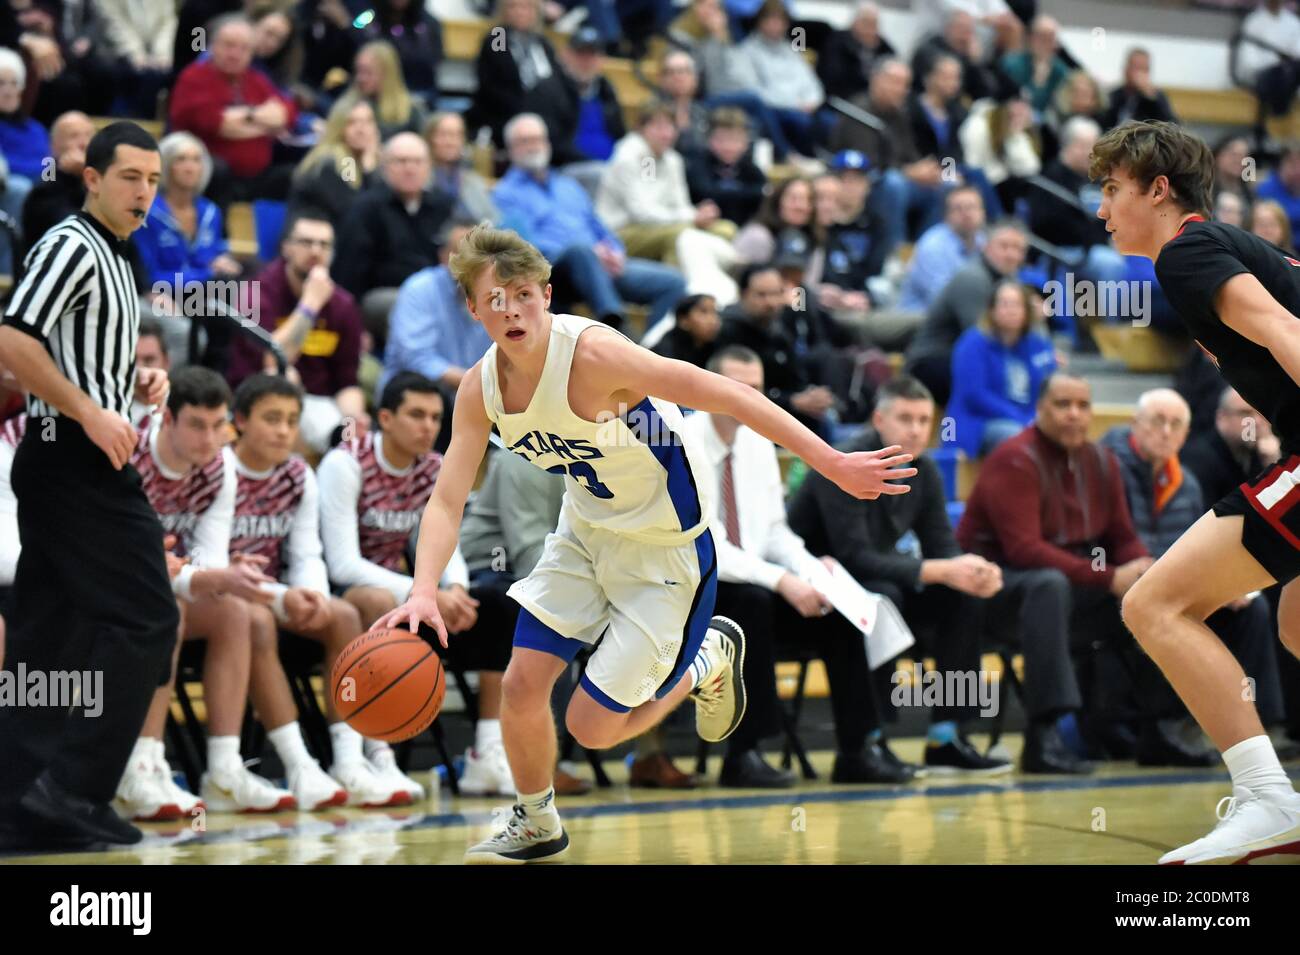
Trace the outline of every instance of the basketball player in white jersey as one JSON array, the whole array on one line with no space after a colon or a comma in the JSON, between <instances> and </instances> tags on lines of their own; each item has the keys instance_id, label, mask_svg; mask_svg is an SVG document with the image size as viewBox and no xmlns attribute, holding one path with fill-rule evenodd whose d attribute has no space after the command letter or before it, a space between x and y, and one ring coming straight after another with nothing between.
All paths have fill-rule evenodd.
<instances>
[{"instance_id":1,"label":"basketball player in white jersey","mask_svg":"<svg viewBox=\"0 0 1300 955\"><path fill-rule=\"evenodd\" d=\"M495 425L506 448L545 470L565 475L566 491L560 520L532 574L509 590L522 607L511 660L503 680L502 731L519 800L496 833L467 852L467 863L553 862L569 844L554 804L555 729L549 706L552 685L580 649L602 638L567 709L566 727L588 749L605 749L645 732L692 694L697 704L697 730L706 741L729 736L744 714L744 635L732 621L711 617L717 567L705 507L694 479L696 451L681 440L681 406L732 416L797 455L858 498L906 492L907 486L887 483L916 473L898 447L849 455L837 452L753 389L685 363L658 357L598 322L550 312L550 263L513 231L479 227L467 236L449 264L475 316L494 343L463 379L454 408L452 441L421 524L413 590L406 603L378 620L372 629L429 623L447 641L436 601L437 584L456 544L463 508Z\"/></svg>"}]
</instances>

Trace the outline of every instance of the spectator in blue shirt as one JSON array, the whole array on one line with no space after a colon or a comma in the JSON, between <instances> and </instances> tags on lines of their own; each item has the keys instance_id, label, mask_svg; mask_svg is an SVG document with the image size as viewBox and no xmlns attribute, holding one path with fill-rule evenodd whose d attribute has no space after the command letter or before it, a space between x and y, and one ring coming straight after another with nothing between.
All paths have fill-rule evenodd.
<instances>
[{"instance_id":1,"label":"spectator in blue shirt","mask_svg":"<svg viewBox=\"0 0 1300 955\"><path fill-rule=\"evenodd\" d=\"M1035 418L1035 403L1041 384L1057 366L1052 342L1036 328L1035 304L1026 287L1012 278L997 283L988 309L978 324L964 332L958 340L952 356L953 386L945 414L953 419L956 445L969 456L986 455L1001 442L1017 434Z\"/></svg>"},{"instance_id":2,"label":"spectator in blue shirt","mask_svg":"<svg viewBox=\"0 0 1300 955\"><path fill-rule=\"evenodd\" d=\"M52 157L48 133L42 125L22 112L21 102L26 83L26 70L23 59L13 50L0 47L0 168L7 162L7 172L0 183L0 208L9 215L15 225L20 222L23 203L43 170L47 156ZM0 230L0 272L13 274L13 251L8 231Z\"/></svg>"},{"instance_id":3,"label":"spectator in blue shirt","mask_svg":"<svg viewBox=\"0 0 1300 955\"><path fill-rule=\"evenodd\" d=\"M440 239L439 265L419 270L401 284L389 321L389 333L384 353L384 369L376 390L381 393L392 376L405 371L418 372L454 392L467 370L485 354L491 342L487 332L468 312L464 294L447 268L449 258L476 222L457 219Z\"/></svg>"},{"instance_id":4,"label":"spectator in blue shirt","mask_svg":"<svg viewBox=\"0 0 1300 955\"><path fill-rule=\"evenodd\" d=\"M512 164L493 192L493 199L504 215L503 226L514 229L536 246L552 264L554 285L570 300L584 301L598 319L619 328L624 324L624 300L650 305L649 325L667 316L687 291L679 271L665 265L627 256L621 241L596 214L589 194L575 179L550 169L551 146L545 122L535 113L521 113L506 123L504 136Z\"/></svg>"},{"instance_id":5,"label":"spectator in blue shirt","mask_svg":"<svg viewBox=\"0 0 1300 955\"><path fill-rule=\"evenodd\" d=\"M1271 175L1260 184L1256 193L1256 200L1273 200L1280 204L1286 212L1294 235L1300 235L1300 145L1291 145L1284 150L1278 166Z\"/></svg>"},{"instance_id":6,"label":"spectator in blue shirt","mask_svg":"<svg viewBox=\"0 0 1300 955\"><path fill-rule=\"evenodd\" d=\"M927 229L918 240L901 287L898 308L905 311L924 312L961 267L977 254L984 244L986 215L982 197L978 189L967 185L952 189L945 197L944 220Z\"/></svg>"},{"instance_id":7,"label":"spectator in blue shirt","mask_svg":"<svg viewBox=\"0 0 1300 955\"><path fill-rule=\"evenodd\" d=\"M162 180L157 196L148 213L145 226L133 237L150 287L153 312L163 326L170 353L179 365L198 358L188 355L189 321L181 312L192 296L192 284L238 276L243 267L229 254L222 215L216 204L202 195L212 174L212 160L204 144L190 132L173 132L160 142Z\"/></svg>"}]
</instances>

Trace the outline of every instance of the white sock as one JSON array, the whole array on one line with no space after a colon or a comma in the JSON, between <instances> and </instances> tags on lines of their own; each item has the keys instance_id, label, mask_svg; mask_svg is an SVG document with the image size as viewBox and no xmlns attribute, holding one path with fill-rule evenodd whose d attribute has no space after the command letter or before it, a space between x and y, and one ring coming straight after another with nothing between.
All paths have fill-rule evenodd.
<instances>
[{"instance_id":1,"label":"white sock","mask_svg":"<svg viewBox=\"0 0 1300 955\"><path fill-rule=\"evenodd\" d=\"M128 765L129 770L152 766L154 759L154 738L143 736L137 739L133 748Z\"/></svg>"},{"instance_id":2,"label":"white sock","mask_svg":"<svg viewBox=\"0 0 1300 955\"><path fill-rule=\"evenodd\" d=\"M299 725L295 720L269 731L267 735L288 773L294 768L307 762L314 762L306 748Z\"/></svg>"},{"instance_id":3,"label":"white sock","mask_svg":"<svg viewBox=\"0 0 1300 955\"><path fill-rule=\"evenodd\" d=\"M480 754L486 750L502 743L502 735L500 719L481 719L477 722L474 749Z\"/></svg>"},{"instance_id":4,"label":"white sock","mask_svg":"<svg viewBox=\"0 0 1300 955\"><path fill-rule=\"evenodd\" d=\"M210 736L207 743L208 763L209 770L215 774L237 771L242 767L242 760L239 749L240 737L233 736Z\"/></svg>"},{"instance_id":5,"label":"white sock","mask_svg":"<svg viewBox=\"0 0 1300 955\"><path fill-rule=\"evenodd\" d=\"M1222 756L1230 772L1234 786L1242 786L1255 793L1293 793L1292 784L1282 768L1270 738L1265 734L1241 741L1225 751Z\"/></svg>"},{"instance_id":6,"label":"white sock","mask_svg":"<svg viewBox=\"0 0 1300 955\"><path fill-rule=\"evenodd\" d=\"M712 662L707 651L707 639L698 652L689 669L691 674L694 688L699 688L708 677L712 669Z\"/></svg>"},{"instance_id":7,"label":"white sock","mask_svg":"<svg viewBox=\"0 0 1300 955\"><path fill-rule=\"evenodd\" d=\"M333 751L334 765L355 765L363 760L363 737L345 722L341 721L330 725L329 729Z\"/></svg>"},{"instance_id":8,"label":"white sock","mask_svg":"<svg viewBox=\"0 0 1300 955\"><path fill-rule=\"evenodd\" d=\"M517 802L522 805L530 818L540 822L547 822L553 818L558 825L558 813L555 806L555 795L553 786L549 786L546 790L533 794L517 793Z\"/></svg>"},{"instance_id":9,"label":"white sock","mask_svg":"<svg viewBox=\"0 0 1300 955\"><path fill-rule=\"evenodd\" d=\"M372 761L380 754L391 751L389 744L383 741L369 738L363 738L363 750L366 759Z\"/></svg>"}]
</instances>

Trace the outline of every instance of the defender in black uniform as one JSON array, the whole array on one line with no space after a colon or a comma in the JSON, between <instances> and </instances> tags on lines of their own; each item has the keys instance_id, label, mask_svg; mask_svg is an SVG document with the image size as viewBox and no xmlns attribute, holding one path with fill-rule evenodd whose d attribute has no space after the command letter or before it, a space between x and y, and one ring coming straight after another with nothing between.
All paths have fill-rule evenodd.
<instances>
[{"instance_id":1,"label":"defender in black uniform","mask_svg":"<svg viewBox=\"0 0 1300 955\"><path fill-rule=\"evenodd\" d=\"M1141 577L1122 602L1125 621L1221 751L1233 780L1233 794L1212 833L1161 858L1164 864L1239 861L1281 853L1300 853L1300 802L1256 713L1251 680L1203 620L1225 603L1275 583L1284 584L1279 613L1280 638L1294 655L1300 652L1300 518L1300 316L1300 261L1241 229L1205 220L1214 174L1211 152L1202 141L1170 122L1128 122L1100 137L1092 153L1091 178L1101 181L1103 198L1098 212L1120 252L1150 258L1163 291L1192 334L1232 386L1267 418L1282 442L1282 461L1218 502Z\"/></svg>"}]
</instances>

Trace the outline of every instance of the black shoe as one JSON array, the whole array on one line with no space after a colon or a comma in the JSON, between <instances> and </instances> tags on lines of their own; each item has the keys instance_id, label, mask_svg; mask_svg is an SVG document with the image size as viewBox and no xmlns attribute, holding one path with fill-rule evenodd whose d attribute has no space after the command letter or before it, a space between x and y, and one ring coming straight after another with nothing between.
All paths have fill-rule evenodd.
<instances>
[{"instance_id":1,"label":"black shoe","mask_svg":"<svg viewBox=\"0 0 1300 955\"><path fill-rule=\"evenodd\" d=\"M52 830L74 836L78 835L93 841L126 845L135 844L141 841L143 834L139 829L120 818L107 803L97 803L72 793L57 784L46 771L36 779L20 799L20 806L25 812L42 820Z\"/></svg>"},{"instance_id":2,"label":"black shoe","mask_svg":"<svg viewBox=\"0 0 1300 955\"><path fill-rule=\"evenodd\" d=\"M1076 756L1064 743L1054 722L1031 723L1025 732L1024 748L1021 759L1022 772L1082 775L1090 774L1093 770L1092 764Z\"/></svg>"},{"instance_id":3,"label":"black shoe","mask_svg":"<svg viewBox=\"0 0 1300 955\"><path fill-rule=\"evenodd\" d=\"M775 768L767 764L756 749L750 749L738 754L727 755L724 760L719 779L719 785L731 788L757 788L780 789L793 787L797 780L792 773Z\"/></svg>"},{"instance_id":4,"label":"black shoe","mask_svg":"<svg viewBox=\"0 0 1300 955\"><path fill-rule=\"evenodd\" d=\"M929 771L937 775L965 774L986 775L996 775L1011 772L1012 766L1008 760L990 757L981 755L969 742L957 735L953 740L942 744L928 741L924 755L924 764Z\"/></svg>"},{"instance_id":5,"label":"black shoe","mask_svg":"<svg viewBox=\"0 0 1300 955\"><path fill-rule=\"evenodd\" d=\"M79 832L72 832L65 829L52 829L41 819L20 812L0 823L0 855L19 853L26 854L93 851L108 848L106 843L90 838Z\"/></svg>"},{"instance_id":6,"label":"black shoe","mask_svg":"<svg viewBox=\"0 0 1300 955\"><path fill-rule=\"evenodd\" d=\"M924 778L927 774L927 770L920 765L908 763L900 758L893 752L886 739L882 737L875 744L887 764L902 772L911 772L914 778Z\"/></svg>"},{"instance_id":7,"label":"black shoe","mask_svg":"<svg viewBox=\"0 0 1300 955\"><path fill-rule=\"evenodd\" d=\"M1087 720L1081 724L1081 733L1089 758L1100 760L1131 760L1135 758L1137 746L1137 735L1127 723L1110 721L1098 722Z\"/></svg>"},{"instance_id":8,"label":"black shoe","mask_svg":"<svg viewBox=\"0 0 1300 955\"><path fill-rule=\"evenodd\" d=\"M1178 736L1176 730L1164 721L1151 721L1143 726L1137 743L1136 758L1138 765L1152 767L1211 767L1219 761L1218 754L1209 750L1188 746Z\"/></svg>"},{"instance_id":9,"label":"black shoe","mask_svg":"<svg viewBox=\"0 0 1300 955\"><path fill-rule=\"evenodd\" d=\"M869 784L903 784L915 780L917 773L916 767L885 755L879 743L867 745L863 752L850 754L838 753L832 771L832 783Z\"/></svg>"}]
</instances>

